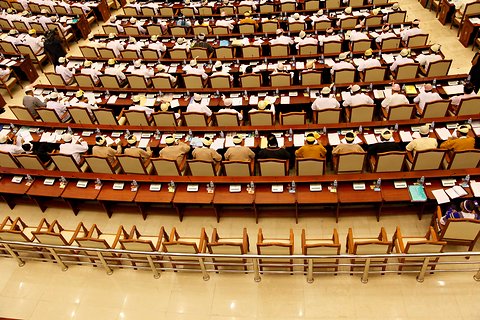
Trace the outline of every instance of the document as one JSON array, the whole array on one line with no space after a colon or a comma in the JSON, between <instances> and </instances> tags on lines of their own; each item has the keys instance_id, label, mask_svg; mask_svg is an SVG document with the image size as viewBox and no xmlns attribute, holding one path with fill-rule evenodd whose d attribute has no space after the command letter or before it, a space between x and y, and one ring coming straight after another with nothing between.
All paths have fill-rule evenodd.
<instances>
[{"instance_id":1,"label":"document","mask_svg":"<svg viewBox=\"0 0 480 320\"><path fill-rule=\"evenodd\" d=\"M437 190L433 190L432 193L437 201L438 204L441 204L450 202L450 200L448 196L444 190L443 189L439 189Z\"/></svg>"},{"instance_id":2,"label":"document","mask_svg":"<svg viewBox=\"0 0 480 320\"><path fill-rule=\"evenodd\" d=\"M451 86L444 86L442 87L447 95L452 95L463 94L463 85L453 85Z\"/></svg>"},{"instance_id":3,"label":"document","mask_svg":"<svg viewBox=\"0 0 480 320\"><path fill-rule=\"evenodd\" d=\"M216 150L224 148L225 140L225 138L218 138L214 140L210 148Z\"/></svg>"},{"instance_id":4,"label":"document","mask_svg":"<svg viewBox=\"0 0 480 320\"><path fill-rule=\"evenodd\" d=\"M475 197L480 197L480 182L472 181L470 181L470 186L473 193Z\"/></svg>"},{"instance_id":5,"label":"document","mask_svg":"<svg viewBox=\"0 0 480 320\"><path fill-rule=\"evenodd\" d=\"M243 98L241 97L235 97L237 98L232 98L232 105L235 106L239 106L243 105Z\"/></svg>"},{"instance_id":6,"label":"document","mask_svg":"<svg viewBox=\"0 0 480 320\"><path fill-rule=\"evenodd\" d=\"M246 137L244 141L244 145L248 147L254 147L255 143L255 138L253 137Z\"/></svg>"},{"instance_id":7,"label":"document","mask_svg":"<svg viewBox=\"0 0 480 320\"><path fill-rule=\"evenodd\" d=\"M441 140L447 140L452 136L450 132L447 128L436 128L435 131Z\"/></svg>"},{"instance_id":8,"label":"document","mask_svg":"<svg viewBox=\"0 0 480 320\"><path fill-rule=\"evenodd\" d=\"M251 96L249 100L249 104L252 105L257 105L258 103L258 96Z\"/></svg>"},{"instance_id":9,"label":"document","mask_svg":"<svg viewBox=\"0 0 480 320\"><path fill-rule=\"evenodd\" d=\"M350 92L346 91L342 91L341 94L342 99L343 101L351 97L351 96Z\"/></svg>"},{"instance_id":10,"label":"document","mask_svg":"<svg viewBox=\"0 0 480 320\"><path fill-rule=\"evenodd\" d=\"M388 64L392 64L395 61L394 56L393 54L382 54L382 57L384 61Z\"/></svg>"},{"instance_id":11,"label":"document","mask_svg":"<svg viewBox=\"0 0 480 320\"><path fill-rule=\"evenodd\" d=\"M409 187L408 185L409 192L411 199L412 202L426 202L427 200L427 198L425 192L424 187L420 185L410 185Z\"/></svg>"},{"instance_id":12,"label":"document","mask_svg":"<svg viewBox=\"0 0 480 320\"><path fill-rule=\"evenodd\" d=\"M333 146L340 144L340 138L338 134L339 133L329 133L328 136L329 144Z\"/></svg>"},{"instance_id":13,"label":"document","mask_svg":"<svg viewBox=\"0 0 480 320\"><path fill-rule=\"evenodd\" d=\"M304 134L294 134L293 140L294 142L294 146L296 147L300 147L304 145Z\"/></svg>"},{"instance_id":14,"label":"document","mask_svg":"<svg viewBox=\"0 0 480 320\"><path fill-rule=\"evenodd\" d=\"M232 147L236 144L233 143L233 136L227 136L225 140L225 148Z\"/></svg>"},{"instance_id":15,"label":"document","mask_svg":"<svg viewBox=\"0 0 480 320\"><path fill-rule=\"evenodd\" d=\"M150 139L145 138L141 138L139 143L138 146L140 148L145 148L147 147L150 140Z\"/></svg>"},{"instance_id":16,"label":"document","mask_svg":"<svg viewBox=\"0 0 480 320\"><path fill-rule=\"evenodd\" d=\"M364 134L363 136L365 140L368 145L377 143L377 140L374 134Z\"/></svg>"},{"instance_id":17,"label":"document","mask_svg":"<svg viewBox=\"0 0 480 320\"><path fill-rule=\"evenodd\" d=\"M286 105L290 104L290 97L288 96L283 96L282 95L280 104L282 104Z\"/></svg>"},{"instance_id":18,"label":"document","mask_svg":"<svg viewBox=\"0 0 480 320\"><path fill-rule=\"evenodd\" d=\"M115 95L113 95L108 99L107 104L115 104L117 100L118 97Z\"/></svg>"}]
</instances>

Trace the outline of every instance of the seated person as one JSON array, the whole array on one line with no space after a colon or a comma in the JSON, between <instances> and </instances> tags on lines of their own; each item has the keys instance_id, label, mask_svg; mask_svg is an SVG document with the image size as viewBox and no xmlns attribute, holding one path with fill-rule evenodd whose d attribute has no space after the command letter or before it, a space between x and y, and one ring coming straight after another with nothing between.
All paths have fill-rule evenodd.
<instances>
[{"instance_id":1,"label":"seated person","mask_svg":"<svg viewBox=\"0 0 480 320\"><path fill-rule=\"evenodd\" d=\"M382 109L383 107L387 113L388 111L390 106L395 106L409 104L409 102L405 95L401 93L401 88L399 84L396 83L392 85L392 94L389 96L384 98L382 102L381 103Z\"/></svg>"},{"instance_id":2,"label":"seated person","mask_svg":"<svg viewBox=\"0 0 480 320\"><path fill-rule=\"evenodd\" d=\"M305 31L303 29L299 34L299 41L297 42L296 49L299 50L300 48L300 46L308 45L312 44L316 46L318 45L318 40L313 37L307 35Z\"/></svg>"},{"instance_id":3,"label":"seated person","mask_svg":"<svg viewBox=\"0 0 480 320\"><path fill-rule=\"evenodd\" d=\"M354 70L356 68L355 67L351 62L347 61L348 53L349 52L343 52L345 53L341 53L338 58L339 61L334 64L331 68L331 74L334 75L335 71L340 70L346 69L350 69Z\"/></svg>"},{"instance_id":4,"label":"seated person","mask_svg":"<svg viewBox=\"0 0 480 320\"><path fill-rule=\"evenodd\" d=\"M197 37L198 38L194 43L192 46L192 48L206 48L207 50L207 54L210 56L214 51L214 49L212 45L206 41L205 40L205 35L204 33L200 33Z\"/></svg>"},{"instance_id":5,"label":"seated person","mask_svg":"<svg viewBox=\"0 0 480 320\"><path fill-rule=\"evenodd\" d=\"M210 147L213 142L212 138L206 137L202 139L202 145L204 146L195 148L194 149L192 153L193 158L197 160L203 160L211 162L218 162L222 160L222 156L215 150L210 148Z\"/></svg>"},{"instance_id":6,"label":"seated person","mask_svg":"<svg viewBox=\"0 0 480 320\"><path fill-rule=\"evenodd\" d=\"M7 153L14 154L31 153L32 151L32 144L29 142L24 141L24 140L19 134L16 138L16 143L14 144L12 140L7 136L9 135L1 134L0 137L0 151L5 152L9 152Z\"/></svg>"},{"instance_id":7,"label":"seated person","mask_svg":"<svg viewBox=\"0 0 480 320\"><path fill-rule=\"evenodd\" d=\"M362 24L357 24L355 27L355 29L351 31L350 36L350 42L354 42L360 40L367 40L369 39L368 35L362 32L363 26Z\"/></svg>"},{"instance_id":8,"label":"seated person","mask_svg":"<svg viewBox=\"0 0 480 320\"><path fill-rule=\"evenodd\" d=\"M125 84L126 82L126 77L124 73L118 68L116 66L116 60L113 58L112 58L108 60L108 67L105 68L104 73L107 75L112 75L116 76L117 79L121 86Z\"/></svg>"},{"instance_id":9,"label":"seated person","mask_svg":"<svg viewBox=\"0 0 480 320\"><path fill-rule=\"evenodd\" d=\"M94 120L94 115L92 110L98 109L99 108L95 103L91 105L89 98L85 95L83 90L78 90L75 95L78 101L76 102L70 102L71 107L81 107L87 109L88 112L92 120Z\"/></svg>"},{"instance_id":10,"label":"seated person","mask_svg":"<svg viewBox=\"0 0 480 320\"><path fill-rule=\"evenodd\" d=\"M153 112L155 112L156 111L152 108L147 107L144 105L143 105L141 97L138 95L136 95L132 97L132 102L135 104L132 106L130 106L128 110L134 110L141 111L145 112L147 117L149 118Z\"/></svg>"},{"instance_id":11,"label":"seated person","mask_svg":"<svg viewBox=\"0 0 480 320\"><path fill-rule=\"evenodd\" d=\"M58 64L55 68L55 73L60 74L63 79L67 85L71 84L74 82L74 78L73 73L74 75L74 69L71 69L66 66L68 61L65 57L60 57L58 60Z\"/></svg>"},{"instance_id":12,"label":"seated person","mask_svg":"<svg viewBox=\"0 0 480 320\"><path fill-rule=\"evenodd\" d=\"M258 153L257 158L260 159L273 159L288 160L290 159L290 155L288 151L283 147L282 148L278 147L278 143L277 139L274 134L269 134L267 137L267 148L263 149L261 149Z\"/></svg>"},{"instance_id":13,"label":"seated person","mask_svg":"<svg viewBox=\"0 0 480 320\"><path fill-rule=\"evenodd\" d=\"M425 33L419 28L420 21L418 19L414 19L410 28L405 30L401 29L400 35L405 43L408 41L409 37L420 34L421 34Z\"/></svg>"},{"instance_id":14,"label":"seated person","mask_svg":"<svg viewBox=\"0 0 480 320\"><path fill-rule=\"evenodd\" d=\"M459 126L456 130L456 137L452 137L440 144L440 148L445 149L457 151L466 150L475 148L475 138L468 136L470 130L470 126L465 124Z\"/></svg>"},{"instance_id":15,"label":"seated person","mask_svg":"<svg viewBox=\"0 0 480 320\"><path fill-rule=\"evenodd\" d=\"M101 157L106 158L111 165L115 165L116 160L116 156L117 154L121 154L122 150L122 148L120 144L118 144L116 150L111 147L106 145L106 140L105 136L104 136L98 135L100 136L96 136L95 140L96 144L92 149L92 155Z\"/></svg>"},{"instance_id":16,"label":"seated person","mask_svg":"<svg viewBox=\"0 0 480 320\"><path fill-rule=\"evenodd\" d=\"M126 155L128 155L140 158L145 165L149 159L150 159L152 155L152 151L150 147L148 145L145 150L136 147L137 140L136 136L132 134L132 135L126 137L127 143L127 145L123 153Z\"/></svg>"},{"instance_id":17,"label":"seated person","mask_svg":"<svg viewBox=\"0 0 480 320\"><path fill-rule=\"evenodd\" d=\"M103 74L98 70L93 68L92 65L92 61L88 60L86 60L83 65L84 66L81 71L81 74L90 75L95 85L98 85L100 82L99 76Z\"/></svg>"},{"instance_id":18,"label":"seated person","mask_svg":"<svg viewBox=\"0 0 480 320\"><path fill-rule=\"evenodd\" d=\"M159 72L154 75L156 76L160 76L164 77L169 78L170 82L172 87L175 87L177 82L177 78L169 73L165 72L168 70L168 67L164 65L160 64L156 67L158 71Z\"/></svg>"},{"instance_id":19,"label":"seated person","mask_svg":"<svg viewBox=\"0 0 480 320\"><path fill-rule=\"evenodd\" d=\"M172 112L172 111L170 107L171 106L169 102L162 102L160 106L160 111L165 112ZM180 117L180 114L175 112L174 111L174 116L177 121Z\"/></svg>"},{"instance_id":20,"label":"seated person","mask_svg":"<svg viewBox=\"0 0 480 320\"><path fill-rule=\"evenodd\" d=\"M423 87L419 89L419 94L413 99L414 103L418 103L420 109L423 111L424 108L426 103L429 102L440 100L442 100L441 96L436 92L432 92L433 87L431 84L427 83Z\"/></svg>"},{"instance_id":21,"label":"seated person","mask_svg":"<svg viewBox=\"0 0 480 320\"><path fill-rule=\"evenodd\" d=\"M139 59L134 61L134 68L131 72L131 74L143 76L145 79L148 86L150 82L150 78L154 76L154 69L143 64L141 59Z\"/></svg>"},{"instance_id":22,"label":"seated person","mask_svg":"<svg viewBox=\"0 0 480 320\"><path fill-rule=\"evenodd\" d=\"M238 24L240 25L245 24L250 24L254 26L254 30L257 30L258 28L258 22L251 17L251 13L252 12L248 11L244 13L244 18L240 20Z\"/></svg>"},{"instance_id":23,"label":"seated person","mask_svg":"<svg viewBox=\"0 0 480 320\"><path fill-rule=\"evenodd\" d=\"M369 96L366 94L361 92L361 87L356 84L351 87L351 96L345 99L343 103L344 108L345 107L351 106L368 105L373 105L374 103L373 99Z\"/></svg>"},{"instance_id":24,"label":"seated person","mask_svg":"<svg viewBox=\"0 0 480 320\"><path fill-rule=\"evenodd\" d=\"M368 151L369 155L376 155L380 153L388 152L393 151L403 151L402 146L394 141L390 141L392 138L392 132L388 129L386 129L382 131L380 136L381 142L369 145L368 147Z\"/></svg>"},{"instance_id":25,"label":"seated person","mask_svg":"<svg viewBox=\"0 0 480 320\"><path fill-rule=\"evenodd\" d=\"M295 151L296 158L311 158L324 159L326 155L326 150L322 144L316 140L321 136L316 132L312 133L308 133L305 139L306 144Z\"/></svg>"},{"instance_id":26,"label":"seated person","mask_svg":"<svg viewBox=\"0 0 480 320\"><path fill-rule=\"evenodd\" d=\"M202 79L205 80L209 77L208 76L202 66L198 66L197 60L196 59L197 57L190 61L189 65L183 67L183 71L188 75L194 74L199 75L201 75Z\"/></svg>"},{"instance_id":27,"label":"seated person","mask_svg":"<svg viewBox=\"0 0 480 320\"><path fill-rule=\"evenodd\" d=\"M463 99L474 97L478 96L477 95L474 91L474 85L471 83L469 82L464 85L464 93L461 95L455 96L451 98L451 105L455 108L457 109Z\"/></svg>"},{"instance_id":28,"label":"seated person","mask_svg":"<svg viewBox=\"0 0 480 320\"><path fill-rule=\"evenodd\" d=\"M161 151L160 149L159 157L163 159L174 160L180 165L185 156L190 150L190 146L182 141L176 141L174 137L170 135L165 138L165 142L166 146Z\"/></svg>"},{"instance_id":29,"label":"seated person","mask_svg":"<svg viewBox=\"0 0 480 320\"><path fill-rule=\"evenodd\" d=\"M116 35L114 33L110 33L109 36L109 40L106 45L106 48L112 49L114 53L115 57L120 57L120 52L124 50L125 49L125 45L124 44L121 40L117 40L115 39Z\"/></svg>"},{"instance_id":30,"label":"seated person","mask_svg":"<svg viewBox=\"0 0 480 320\"><path fill-rule=\"evenodd\" d=\"M167 48L166 47L161 41L158 41L158 36L156 35L152 35L151 38L151 40L148 46L148 49L156 50L159 56L161 56L163 52L165 52Z\"/></svg>"},{"instance_id":31,"label":"seated person","mask_svg":"<svg viewBox=\"0 0 480 320\"><path fill-rule=\"evenodd\" d=\"M212 71L215 70L210 76L210 77L219 76L228 76L230 80L230 84L233 80L233 76L228 73L223 67L222 62L219 60L217 60L214 65Z\"/></svg>"},{"instance_id":32,"label":"seated person","mask_svg":"<svg viewBox=\"0 0 480 320\"><path fill-rule=\"evenodd\" d=\"M52 92L48 97L48 101L46 104L46 108L54 110L57 115L62 122L68 122L70 119L70 115L68 112L67 107L64 103L60 101L60 95L56 92Z\"/></svg>"},{"instance_id":33,"label":"seated person","mask_svg":"<svg viewBox=\"0 0 480 320\"><path fill-rule=\"evenodd\" d=\"M358 144L354 143L356 135L352 132L347 132L345 136L345 142L347 143L341 143L335 147L332 151L332 155L335 156L339 154L344 154L354 152L364 152L363 148Z\"/></svg>"},{"instance_id":34,"label":"seated person","mask_svg":"<svg viewBox=\"0 0 480 320\"><path fill-rule=\"evenodd\" d=\"M429 126L430 125L426 124L422 126L421 126L419 130L419 133L421 137L413 140L406 146L406 150L410 152L420 151L425 150L436 149L438 145L438 141L434 138L429 138L430 130Z\"/></svg>"},{"instance_id":35,"label":"seated person","mask_svg":"<svg viewBox=\"0 0 480 320\"><path fill-rule=\"evenodd\" d=\"M270 40L270 45L282 44L283 45L290 45L294 44L294 40L290 37L284 35L284 30L282 29L277 29L276 31L276 35L277 35L275 39Z\"/></svg>"},{"instance_id":36,"label":"seated person","mask_svg":"<svg viewBox=\"0 0 480 320\"><path fill-rule=\"evenodd\" d=\"M271 112L275 117L275 108L274 104L270 104L269 101L265 100L262 100L258 102L257 107L259 109L253 109L249 110L249 113L254 111L258 111Z\"/></svg>"},{"instance_id":37,"label":"seated person","mask_svg":"<svg viewBox=\"0 0 480 320\"><path fill-rule=\"evenodd\" d=\"M470 200L466 200L460 203L460 210L457 210L454 206L450 207L442 217L440 220L441 227L445 225L448 219L459 219L463 218L468 219L476 219L476 220L480 219L478 212L478 202Z\"/></svg>"},{"instance_id":38,"label":"seated person","mask_svg":"<svg viewBox=\"0 0 480 320\"><path fill-rule=\"evenodd\" d=\"M368 48L364 53L364 55L363 60L358 63L357 70L362 73L366 69L374 67L380 67L381 65L380 61L379 60L374 58L373 56L373 52L371 48Z\"/></svg>"},{"instance_id":39,"label":"seated person","mask_svg":"<svg viewBox=\"0 0 480 320\"><path fill-rule=\"evenodd\" d=\"M241 113L236 110L232 108L233 100L229 98L225 98L225 96L224 95L222 99L224 106L225 107L221 109L217 112L220 113L230 113L237 114L238 119L240 122L243 118L243 117L242 113Z\"/></svg>"},{"instance_id":40,"label":"seated person","mask_svg":"<svg viewBox=\"0 0 480 320\"><path fill-rule=\"evenodd\" d=\"M410 58L409 59L410 53L410 49L405 48L400 51L399 56L396 57L395 60L390 67L390 70L393 71L397 71L398 67L402 65L410 63L414 63L414 60Z\"/></svg>"},{"instance_id":41,"label":"seated person","mask_svg":"<svg viewBox=\"0 0 480 320\"><path fill-rule=\"evenodd\" d=\"M201 95L196 93L195 93L188 106L186 112L198 112L203 113L208 117L212 116L212 112L211 110L204 102Z\"/></svg>"},{"instance_id":42,"label":"seated person","mask_svg":"<svg viewBox=\"0 0 480 320\"><path fill-rule=\"evenodd\" d=\"M330 95L331 91L330 87L323 87L321 91L321 96L317 97L312 104L311 107L312 110L320 110L336 108L340 108L340 104L335 97L331 97Z\"/></svg>"},{"instance_id":43,"label":"seated person","mask_svg":"<svg viewBox=\"0 0 480 320\"><path fill-rule=\"evenodd\" d=\"M228 148L224 156L226 161L253 161L255 158L255 154L249 147L243 146L242 145L243 140L241 136L235 135L233 139L234 146Z\"/></svg>"},{"instance_id":44,"label":"seated person","mask_svg":"<svg viewBox=\"0 0 480 320\"><path fill-rule=\"evenodd\" d=\"M416 56L415 60L423 67L427 70L429 66L429 64L433 62L442 60L443 58L440 54L439 55L441 46L438 44L434 44L430 46L430 50L431 54L423 54L423 53Z\"/></svg>"},{"instance_id":45,"label":"seated person","mask_svg":"<svg viewBox=\"0 0 480 320\"><path fill-rule=\"evenodd\" d=\"M88 150L88 146L87 142L82 139L81 137L75 142L73 142L73 138L72 134L66 133L61 136L64 142L64 143L61 144L59 149L59 153L62 154L68 155L72 155L77 164L81 164L81 155L87 152Z\"/></svg>"},{"instance_id":46,"label":"seated person","mask_svg":"<svg viewBox=\"0 0 480 320\"><path fill-rule=\"evenodd\" d=\"M382 26L382 31L380 35L374 40L378 43L382 43L385 39L395 38L396 37L395 33L392 32L389 24L387 23Z\"/></svg>"}]
</instances>

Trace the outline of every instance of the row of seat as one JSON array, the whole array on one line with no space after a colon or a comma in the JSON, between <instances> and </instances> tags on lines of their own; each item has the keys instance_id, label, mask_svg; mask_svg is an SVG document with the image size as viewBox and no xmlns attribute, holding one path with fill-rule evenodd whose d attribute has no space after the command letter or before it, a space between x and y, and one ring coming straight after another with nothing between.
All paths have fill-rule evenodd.
<instances>
[{"instance_id":1,"label":"row of seat","mask_svg":"<svg viewBox=\"0 0 480 320\"><path fill-rule=\"evenodd\" d=\"M218 267L239 266L247 271L248 265L246 260L250 249L250 242L246 228L235 237L222 237L214 227L210 239L203 227L198 235L182 236L174 226L169 235L162 226L156 234L144 234L135 225L128 231L121 225L115 233L103 233L95 223L89 229L81 221L74 230L63 228L57 220L50 223L44 218L38 226L29 226L20 217L14 218L7 216L0 225L0 239L7 241L14 241L26 243L39 243L48 245L73 246L83 248L112 249L149 252L182 253L194 255L190 257L170 256L159 263L164 268L164 262L169 261L173 268L190 268L200 260L194 256L199 253L243 255L238 258L227 258L217 257L212 259L215 271ZM465 245L472 251L480 232L480 221L473 219L449 219L439 233L431 225L425 235L403 235L399 226L390 241L383 226L377 236L363 237L354 236L352 228L349 228L345 244L347 254L390 254L394 249L398 253L442 253L446 244ZM336 256L340 254L342 246L336 228L331 237L325 238L308 235L303 228L301 235L301 254L306 256L311 255L329 255L331 259L313 259L314 267L328 267L338 271L340 261ZM280 255L289 256L295 254L295 237L291 228L288 237L266 237L260 227L255 249L258 255ZM259 258L260 270L278 265L284 268L288 267L292 272L294 260L286 258ZM99 257L95 251L85 251L73 249L50 249L56 253L70 254L66 259L78 261L77 253L85 253L92 262L98 261ZM126 254L128 262L134 265L147 262L146 256L135 254ZM102 253L102 258L120 258L124 254L110 253ZM373 258L371 262L385 264L389 257L377 259ZM7 248L16 251L24 246L6 244ZM37 248L36 254L43 255L49 253L45 249ZM364 263L365 260L352 258L351 264ZM409 258L400 258L399 271L402 271L402 264ZM151 255L151 259L160 260L159 256ZM16 252L20 257L29 253ZM437 263L438 258L429 260ZM384 272L387 265L381 265ZM437 215L433 215L436 224ZM354 271L354 264L350 269ZM431 268L436 268L432 263ZM120 263L117 259L114 263Z\"/></svg>"}]
</instances>

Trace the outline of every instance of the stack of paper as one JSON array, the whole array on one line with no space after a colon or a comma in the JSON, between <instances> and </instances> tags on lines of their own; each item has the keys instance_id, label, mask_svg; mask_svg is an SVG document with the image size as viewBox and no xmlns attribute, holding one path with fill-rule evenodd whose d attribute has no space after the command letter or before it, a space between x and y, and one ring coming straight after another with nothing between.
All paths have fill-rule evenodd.
<instances>
[{"instance_id":1,"label":"stack of paper","mask_svg":"<svg viewBox=\"0 0 480 320\"><path fill-rule=\"evenodd\" d=\"M346 91L342 91L341 94L342 100L345 100L351 97L351 96L350 92Z\"/></svg>"},{"instance_id":2,"label":"stack of paper","mask_svg":"<svg viewBox=\"0 0 480 320\"><path fill-rule=\"evenodd\" d=\"M296 147L300 147L304 145L304 134L294 134L293 141L294 139L294 146Z\"/></svg>"},{"instance_id":3,"label":"stack of paper","mask_svg":"<svg viewBox=\"0 0 480 320\"><path fill-rule=\"evenodd\" d=\"M471 189L475 197L480 197L480 182L472 181L470 181L470 183Z\"/></svg>"},{"instance_id":4,"label":"stack of paper","mask_svg":"<svg viewBox=\"0 0 480 320\"><path fill-rule=\"evenodd\" d=\"M455 85L451 86L444 86L442 87L447 95L454 95L461 94L464 92L463 85Z\"/></svg>"},{"instance_id":5,"label":"stack of paper","mask_svg":"<svg viewBox=\"0 0 480 320\"><path fill-rule=\"evenodd\" d=\"M413 140L412 134L408 131L399 131L400 139L401 137L402 142L409 142Z\"/></svg>"},{"instance_id":6,"label":"stack of paper","mask_svg":"<svg viewBox=\"0 0 480 320\"><path fill-rule=\"evenodd\" d=\"M237 98L232 98L232 105L235 106L239 106L243 105L243 98L241 97L235 97Z\"/></svg>"},{"instance_id":7,"label":"stack of paper","mask_svg":"<svg viewBox=\"0 0 480 320\"><path fill-rule=\"evenodd\" d=\"M384 61L388 64L392 64L394 62L394 58L393 54L382 54L382 57Z\"/></svg>"},{"instance_id":8,"label":"stack of paper","mask_svg":"<svg viewBox=\"0 0 480 320\"><path fill-rule=\"evenodd\" d=\"M328 136L329 144L333 146L340 144L340 138L338 134L339 133L329 133Z\"/></svg>"},{"instance_id":9,"label":"stack of paper","mask_svg":"<svg viewBox=\"0 0 480 320\"><path fill-rule=\"evenodd\" d=\"M254 147L255 143L255 138L253 137L246 137L244 141L244 145L248 147Z\"/></svg>"},{"instance_id":10,"label":"stack of paper","mask_svg":"<svg viewBox=\"0 0 480 320\"><path fill-rule=\"evenodd\" d=\"M436 128L435 131L441 140L446 140L452 137L452 136L450 132L447 128Z\"/></svg>"},{"instance_id":11,"label":"stack of paper","mask_svg":"<svg viewBox=\"0 0 480 320\"><path fill-rule=\"evenodd\" d=\"M150 140L151 139L145 138L141 138L139 143L138 146L140 148L145 148L147 147Z\"/></svg>"},{"instance_id":12,"label":"stack of paper","mask_svg":"<svg viewBox=\"0 0 480 320\"><path fill-rule=\"evenodd\" d=\"M377 143L378 142L374 134L364 134L363 136L365 140L368 145Z\"/></svg>"},{"instance_id":13,"label":"stack of paper","mask_svg":"<svg viewBox=\"0 0 480 320\"><path fill-rule=\"evenodd\" d=\"M233 136L227 136L225 142L225 146L226 148L231 147L232 147L236 144L233 143Z\"/></svg>"},{"instance_id":14,"label":"stack of paper","mask_svg":"<svg viewBox=\"0 0 480 320\"><path fill-rule=\"evenodd\" d=\"M450 200L448 196L443 189L439 189L437 190L433 190L432 193L437 201L438 204L441 204L450 202Z\"/></svg>"},{"instance_id":15,"label":"stack of paper","mask_svg":"<svg viewBox=\"0 0 480 320\"><path fill-rule=\"evenodd\" d=\"M252 105L257 105L258 103L258 96L256 96L252 95L251 97L250 95L249 104Z\"/></svg>"},{"instance_id":16,"label":"stack of paper","mask_svg":"<svg viewBox=\"0 0 480 320\"><path fill-rule=\"evenodd\" d=\"M288 96L282 96L281 99L280 103L283 104L287 105L290 104L290 97Z\"/></svg>"},{"instance_id":17,"label":"stack of paper","mask_svg":"<svg viewBox=\"0 0 480 320\"><path fill-rule=\"evenodd\" d=\"M225 140L225 138L219 138L215 139L210 147L212 149L216 150L224 148Z\"/></svg>"}]
</instances>

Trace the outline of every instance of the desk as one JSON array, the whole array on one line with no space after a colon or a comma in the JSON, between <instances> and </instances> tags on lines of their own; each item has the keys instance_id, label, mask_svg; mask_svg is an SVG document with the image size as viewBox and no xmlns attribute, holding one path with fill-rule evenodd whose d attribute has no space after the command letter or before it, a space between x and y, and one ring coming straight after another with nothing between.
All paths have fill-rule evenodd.
<instances>
[{"instance_id":1,"label":"desk","mask_svg":"<svg viewBox=\"0 0 480 320\"><path fill-rule=\"evenodd\" d=\"M311 206L315 205L326 206L330 206L335 207L335 216L338 220L338 194L334 192L330 192L328 189L329 183L322 183L322 191L318 192L314 192L310 191L310 184L297 184L297 194L296 192L297 200L297 212L300 208L300 206ZM298 224L298 213L296 217L296 221Z\"/></svg>"},{"instance_id":2,"label":"desk","mask_svg":"<svg viewBox=\"0 0 480 320\"><path fill-rule=\"evenodd\" d=\"M28 191L26 193L38 206L43 213L48 207L44 202L49 201L55 198L59 198L62 193L63 193L64 189L60 188L60 183L59 179L55 179L54 185L45 185L43 177L38 177L32 184Z\"/></svg>"},{"instance_id":3,"label":"desk","mask_svg":"<svg viewBox=\"0 0 480 320\"><path fill-rule=\"evenodd\" d=\"M100 193L100 189L95 189L95 185L94 181L89 181L87 187L83 188L77 187L78 180L69 181L63 192L61 196L64 200L67 203L76 216L79 211L78 205L79 206L81 202L85 201L89 201L96 200L99 193Z\"/></svg>"},{"instance_id":4,"label":"desk","mask_svg":"<svg viewBox=\"0 0 480 320\"><path fill-rule=\"evenodd\" d=\"M29 56L23 56L19 54L15 54L3 52L0 53L7 59L16 59L16 63L11 67L20 78L20 79L29 81L31 83L36 82L34 81L38 78L38 74Z\"/></svg>"},{"instance_id":5,"label":"desk","mask_svg":"<svg viewBox=\"0 0 480 320\"><path fill-rule=\"evenodd\" d=\"M398 189L394 188L394 181L382 181L381 189L381 193L384 204L399 203L406 203L411 202L410 194L408 188ZM421 220L425 208L426 202L420 203L411 203L414 205L419 205L420 207L418 214L419 220ZM410 185L414 183L414 179L410 181L407 181L407 185ZM382 207L383 210L383 204Z\"/></svg>"},{"instance_id":6,"label":"desk","mask_svg":"<svg viewBox=\"0 0 480 320\"><path fill-rule=\"evenodd\" d=\"M206 189L206 183L198 183L198 192L188 192L187 189L188 184L177 185L175 193L173 200L173 204L176 211L179 217L180 221L183 221L184 212L186 205L197 205L202 206L211 205L214 197L214 193L208 193ZM220 219L217 215L217 221Z\"/></svg>"},{"instance_id":7,"label":"desk","mask_svg":"<svg viewBox=\"0 0 480 320\"><path fill-rule=\"evenodd\" d=\"M233 193L229 191L230 185L224 184L220 184L216 186L213 201L214 208L216 217L219 223L220 213L222 206L250 206L253 212L254 208L255 194L249 194L246 190L248 185L242 184L241 187L241 192ZM233 180L231 184L236 184Z\"/></svg>"},{"instance_id":8,"label":"desk","mask_svg":"<svg viewBox=\"0 0 480 320\"><path fill-rule=\"evenodd\" d=\"M109 217L110 219L113 212L111 206L117 203L132 203L136 195L136 192L130 190L130 183L127 181L124 182L124 188L121 190L113 190L114 181L107 181L103 183L102 187L97 197L97 199L100 203Z\"/></svg>"},{"instance_id":9,"label":"desk","mask_svg":"<svg viewBox=\"0 0 480 320\"><path fill-rule=\"evenodd\" d=\"M283 183L279 183L284 186L284 191L276 193L272 192L272 184L257 184L255 190L255 194L254 209L255 213L256 223L258 223L259 214L257 205L264 206L287 205L295 207L295 216L297 219L298 215L296 197L296 193L290 193L287 188L287 184Z\"/></svg>"},{"instance_id":10,"label":"desk","mask_svg":"<svg viewBox=\"0 0 480 320\"><path fill-rule=\"evenodd\" d=\"M362 203L363 204L370 204L378 207L377 214L377 221L379 221L381 211L382 197L382 193L378 191L374 191L370 186L376 183L373 181L363 181L365 184L365 190L353 190L353 182L339 182L337 190L338 195L339 207L337 211L337 223L341 204L345 204L350 205Z\"/></svg>"},{"instance_id":11,"label":"desk","mask_svg":"<svg viewBox=\"0 0 480 320\"><path fill-rule=\"evenodd\" d=\"M477 30L480 28L480 24L478 23L473 23L470 19L470 17L466 17L465 21L460 31L460 35L459 40L462 44L464 47L468 47L473 41L473 37L477 34Z\"/></svg>"},{"instance_id":12,"label":"desk","mask_svg":"<svg viewBox=\"0 0 480 320\"><path fill-rule=\"evenodd\" d=\"M30 186L27 186L25 182L26 182L25 177L20 183L16 183L10 182L14 175L6 175L0 178L0 196L7 204L12 211L16 205L15 196L21 196L25 195L28 190L29 190Z\"/></svg>"},{"instance_id":13,"label":"desk","mask_svg":"<svg viewBox=\"0 0 480 320\"><path fill-rule=\"evenodd\" d=\"M137 205L139 210L141 213L144 220L146 220L147 212L150 205L158 204L167 205L170 207L175 194L175 192L168 192L168 183L163 183L160 191L150 191L150 184L140 184L134 200Z\"/></svg>"},{"instance_id":14,"label":"desk","mask_svg":"<svg viewBox=\"0 0 480 320\"><path fill-rule=\"evenodd\" d=\"M452 16L455 12L455 5L447 0L441 0L440 8L440 12L438 18L438 19L442 25L444 25L449 21L450 21Z\"/></svg>"}]
</instances>

